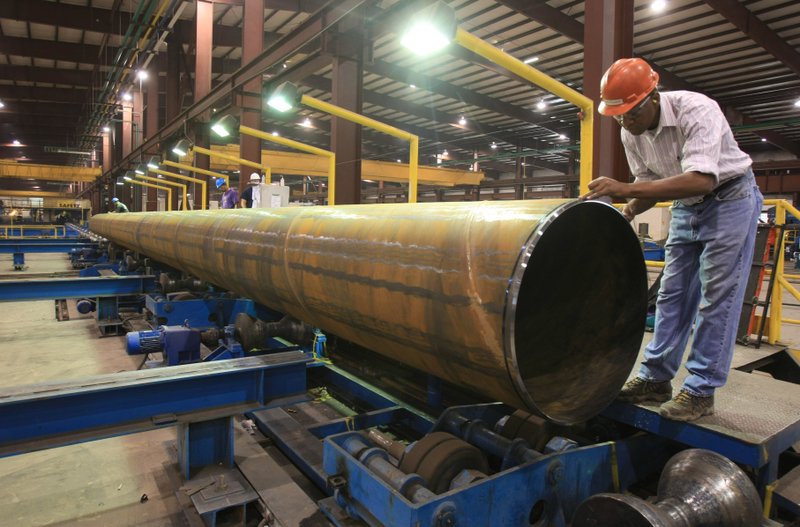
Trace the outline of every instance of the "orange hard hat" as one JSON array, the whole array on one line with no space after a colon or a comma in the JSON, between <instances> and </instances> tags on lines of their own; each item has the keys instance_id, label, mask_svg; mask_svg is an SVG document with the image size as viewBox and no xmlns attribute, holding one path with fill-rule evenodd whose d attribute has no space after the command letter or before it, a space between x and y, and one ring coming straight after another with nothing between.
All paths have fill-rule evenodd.
<instances>
[{"instance_id":1,"label":"orange hard hat","mask_svg":"<svg viewBox=\"0 0 800 527\"><path fill-rule=\"evenodd\" d=\"M609 116L622 115L634 107L656 88L660 77L645 60L638 58L623 58L614 62L601 79L600 91L601 101L598 110L601 114Z\"/></svg>"}]
</instances>

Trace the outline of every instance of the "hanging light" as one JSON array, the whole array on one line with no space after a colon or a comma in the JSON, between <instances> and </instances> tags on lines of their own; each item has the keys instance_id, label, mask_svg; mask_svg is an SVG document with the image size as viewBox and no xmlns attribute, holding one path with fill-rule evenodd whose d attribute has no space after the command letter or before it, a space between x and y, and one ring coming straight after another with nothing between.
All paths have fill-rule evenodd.
<instances>
[{"instance_id":1,"label":"hanging light","mask_svg":"<svg viewBox=\"0 0 800 527\"><path fill-rule=\"evenodd\" d=\"M211 126L211 130L220 137L227 137L231 135L238 127L238 121L234 116L230 115L225 115L219 120Z\"/></svg>"},{"instance_id":2,"label":"hanging light","mask_svg":"<svg viewBox=\"0 0 800 527\"><path fill-rule=\"evenodd\" d=\"M172 152L176 154L181 157L186 156L188 152L191 148L191 142L187 139L182 139L172 148Z\"/></svg>"},{"instance_id":3,"label":"hanging light","mask_svg":"<svg viewBox=\"0 0 800 527\"><path fill-rule=\"evenodd\" d=\"M299 93L296 86L290 82L284 82L276 88L276 89L270 96L267 101L267 105L282 113L287 111L295 107L299 103L300 99Z\"/></svg>"}]
</instances>

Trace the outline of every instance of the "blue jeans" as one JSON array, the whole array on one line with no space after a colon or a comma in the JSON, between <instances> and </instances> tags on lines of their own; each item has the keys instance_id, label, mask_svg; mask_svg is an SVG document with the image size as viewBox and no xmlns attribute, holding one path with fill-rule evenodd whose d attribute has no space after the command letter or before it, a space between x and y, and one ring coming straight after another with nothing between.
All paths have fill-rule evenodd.
<instances>
[{"instance_id":1,"label":"blue jeans","mask_svg":"<svg viewBox=\"0 0 800 527\"><path fill-rule=\"evenodd\" d=\"M694 323L694 337L689 358L686 364L689 375L684 382L683 389L696 396L711 396L716 388L724 385L728 376L743 299L753 257L755 235L763 199L750 170L740 181L699 203L689 206L676 202L672 209L672 216L666 248L665 265L656 307L654 338L645 349L645 359L640 368L639 376L652 382L674 379L682 359Z\"/></svg>"}]
</instances>

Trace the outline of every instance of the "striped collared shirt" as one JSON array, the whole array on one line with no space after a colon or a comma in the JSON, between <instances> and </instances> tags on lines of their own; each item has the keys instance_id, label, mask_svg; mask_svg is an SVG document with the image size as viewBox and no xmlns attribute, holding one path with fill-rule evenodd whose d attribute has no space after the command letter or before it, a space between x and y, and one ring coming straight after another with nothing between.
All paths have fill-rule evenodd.
<instances>
[{"instance_id":1,"label":"striped collared shirt","mask_svg":"<svg viewBox=\"0 0 800 527\"><path fill-rule=\"evenodd\" d=\"M752 163L750 157L739 149L729 125L717 103L704 95L688 91L660 92L660 120L657 128L636 136L622 128L621 136L631 171L637 181L648 181L670 177L691 171L714 175L716 187L728 180L744 175ZM689 205L700 201L702 196L680 199L684 204Z\"/></svg>"}]
</instances>

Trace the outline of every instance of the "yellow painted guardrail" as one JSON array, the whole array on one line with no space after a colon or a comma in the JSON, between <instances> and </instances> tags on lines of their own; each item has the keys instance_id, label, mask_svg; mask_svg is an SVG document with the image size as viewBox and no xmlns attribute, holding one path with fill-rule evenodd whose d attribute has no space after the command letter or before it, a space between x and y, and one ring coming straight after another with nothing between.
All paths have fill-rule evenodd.
<instances>
[{"instance_id":1,"label":"yellow painted guardrail","mask_svg":"<svg viewBox=\"0 0 800 527\"><path fill-rule=\"evenodd\" d=\"M775 286L771 295L769 311L769 324L766 339L768 343L774 344L780 340L781 328L781 323L800 324L800 319L794 319L784 318L782 313L783 301L783 291L785 290L800 302L800 291L791 284L789 280L799 278L799 275L785 273L785 253L784 248L788 233L784 232L784 236L777 242L774 250L778 252L777 264L772 271L775 275ZM766 207L776 207L775 226L785 225L787 213L800 220L800 211L786 200L767 199L762 203ZM645 261L649 267L663 267L665 262L651 261ZM655 207L672 207L672 202L658 202ZM623 207L621 203L614 206Z\"/></svg>"},{"instance_id":2,"label":"yellow painted guardrail","mask_svg":"<svg viewBox=\"0 0 800 527\"><path fill-rule=\"evenodd\" d=\"M53 233L52 235L40 235L37 237L46 238L57 238L66 236L66 227L62 225L4 225L0 227L0 238L25 237L24 230L39 230L43 231L52 229ZM13 231L19 231L19 235L9 234L9 230Z\"/></svg>"}]
</instances>

